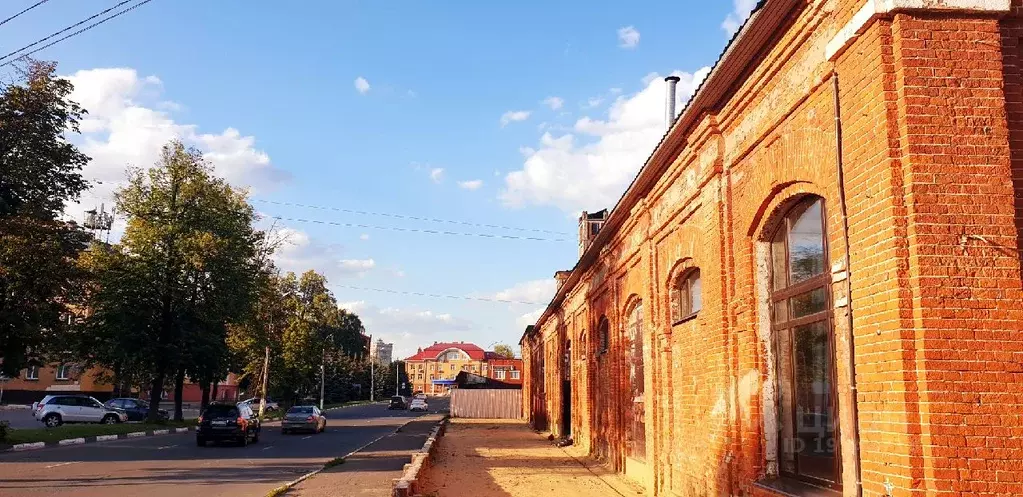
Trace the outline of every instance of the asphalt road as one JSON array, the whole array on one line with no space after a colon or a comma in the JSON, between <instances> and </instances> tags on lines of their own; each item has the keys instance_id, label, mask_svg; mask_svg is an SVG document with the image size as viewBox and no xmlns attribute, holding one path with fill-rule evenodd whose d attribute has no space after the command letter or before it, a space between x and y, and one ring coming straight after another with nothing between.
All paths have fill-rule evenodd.
<instances>
[{"instance_id":1,"label":"asphalt road","mask_svg":"<svg viewBox=\"0 0 1023 497\"><path fill-rule=\"evenodd\" d=\"M282 435L277 424L265 425L258 443L243 447L231 445L213 445L203 448L196 445L194 433L159 436L22 452L0 454L0 496L39 497L47 496L108 497L115 495L143 495L147 497L214 496L262 496L274 488L322 466L329 459L346 454L393 430L419 413L387 410L386 405L375 404L328 411L328 428L324 433L313 435ZM436 398L429 401L431 412L448 409L448 398Z\"/></svg>"}]
</instances>

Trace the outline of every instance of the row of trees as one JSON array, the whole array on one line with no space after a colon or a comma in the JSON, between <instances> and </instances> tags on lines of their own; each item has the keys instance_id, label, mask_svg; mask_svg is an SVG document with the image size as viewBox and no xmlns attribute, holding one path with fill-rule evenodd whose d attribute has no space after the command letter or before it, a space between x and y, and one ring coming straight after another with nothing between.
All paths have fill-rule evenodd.
<instances>
[{"instance_id":1,"label":"row of trees","mask_svg":"<svg viewBox=\"0 0 1023 497\"><path fill-rule=\"evenodd\" d=\"M180 420L183 385L187 379L202 385L204 403L210 398L210 387L230 371L243 373L243 381L255 387L265 373L264 358L270 353L269 388L278 397L296 399L317 394L322 364L332 397L352 398L352 385L367 380L364 331L358 316L339 308L323 276L313 272L281 275L270 259L276 244L272 235L255 228L256 215L245 194L218 177L201 153L173 140L164 147L157 163L149 169L128 168L126 184L115 193L117 212L128 220L123 234L113 246L99 242L74 222L64 220L63 210L88 187L80 172L89 160L64 135L76 132L85 110L69 100L72 83L55 75L55 64L33 62L23 68L23 80L0 89L0 357L3 375L16 376L25 366L59 360L106 367L117 385L145 385L151 400L150 419L155 419L161 395L167 385L175 386L175 417Z\"/></svg>"}]
</instances>

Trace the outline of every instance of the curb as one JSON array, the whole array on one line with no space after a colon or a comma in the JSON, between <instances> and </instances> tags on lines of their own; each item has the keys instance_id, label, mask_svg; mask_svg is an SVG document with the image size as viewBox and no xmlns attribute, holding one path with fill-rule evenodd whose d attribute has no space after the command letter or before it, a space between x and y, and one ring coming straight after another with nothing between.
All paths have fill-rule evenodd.
<instances>
[{"instance_id":1,"label":"curb","mask_svg":"<svg viewBox=\"0 0 1023 497\"><path fill-rule=\"evenodd\" d=\"M267 495L282 495L296 485L309 478L327 469L326 464L318 469L305 474L294 480L284 484L271 490ZM392 431L384 434L355 449L341 457L336 459L346 459L373 444L385 438L393 435L399 432L406 426L417 419L422 416L417 416L406 421ZM353 406L342 406L334 409L340 409Z\"/></svg>"},{"instance_id":2,"label":"curb","mask_svg":"<svg viewBox=\"0 0 1023 497\"><path fill-rule=\"evenodd\" d=\"M103 435L65 439L54 442L40 442L17 444L10 446L0 447L0 454L10 452L15 452L73 445L89 444L99 442L104 442L116 440L173 434L186 433L194 430L194 427L185 427L181 428L144 431L113 435Z\"/></svg>"},{"instance_id":3,"label":"curb","mask_svg":"<svg viewBox=\"0 0 1023 497\"><path fill-rule=\"evenodd\" d=\"M429 466L429 461L435 454L435 446L445 431L450 416L445 416L432 431L420 451L412 455L410 464L406 464L402 476L393 481L391 497L414 497L418 495L418 485L420 473Z\"/></svg>"}]
</instances>

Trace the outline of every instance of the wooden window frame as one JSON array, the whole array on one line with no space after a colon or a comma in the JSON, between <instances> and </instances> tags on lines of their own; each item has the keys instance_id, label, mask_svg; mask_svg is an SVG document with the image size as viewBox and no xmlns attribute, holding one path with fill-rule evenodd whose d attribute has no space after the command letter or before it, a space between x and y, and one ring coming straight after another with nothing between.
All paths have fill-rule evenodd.
<instances>
[{"instance_id":1,"label":"wooden window frame","mask_svg":"<svg viewBox=\"0 0 1023 497\"><path fill-rule=\"evenodd\" d=\"M672 285L669 293L672 326L680 325L697 317L702 309L702 275L699 267L692 267L683 271L672 281ZM701 304L699 309L692 310L694 293L692 290L694 280L700 280Z\"/></svg>"},{"instance_id":2,"label":"wooden window frame","mask_svg":"<svg viewBox=\"0 0 1023 497\"><path fill-rule=\"evenodd\" d=\"M782 437L783 424L781 413L783 409L789 411L794 420L798 414L796 403L796 388L794 376L789 387L793 393L787 405L782 405L780 363L780 354L785 353L792 355L793 351L782 351L777 344L780 333L804 325L825 322L831 358L831 366L828 371L830 391L831 411L835 417L832 437L835 441L836 466L834 471L835 482L799 473L799 455L794 453L795 474L785 471L781 462L783 455L779 445L777 457L779 473L781 477L836 490L842 490L841 430L838 421L838 398L835 353L834 321L831 307L832 299L827 219L824 198L813 196L794 203L786 210L779 223L767 238L768 252L770 305L772 306L770 318L776 353L774 368L779 394L776 400L778 416L777 420L779 441ZM797 217L792 216L797 210L820 201L823 260L823 272L792 285L791 279L789 234ZM791 308L787 309L784 321L776 321L774 306L789 305L790 298L823 288L825 295L825 307L822 311L797 318L791 318ZM783 229L786 233L784 239L786 269L786 287L775 290L775 262L772 250L775 238Z\"/></svg>"}]
</instances>

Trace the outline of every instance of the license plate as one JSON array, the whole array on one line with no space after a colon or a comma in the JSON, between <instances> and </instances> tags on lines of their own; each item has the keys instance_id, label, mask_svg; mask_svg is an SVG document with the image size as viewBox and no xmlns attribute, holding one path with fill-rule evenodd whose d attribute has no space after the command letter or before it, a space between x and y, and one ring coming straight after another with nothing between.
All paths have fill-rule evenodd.
<instances>
[{"instance_id":1,"label":"license plate","mask_svg":"<svg viewBox=\"0 0 1023 497\"><path fill-rule=\"evenodd\" d=\"M225 426L227 425L227 421L212 421L211 425L212 424L214 426Z\"/></svg>"}]
</instances>

